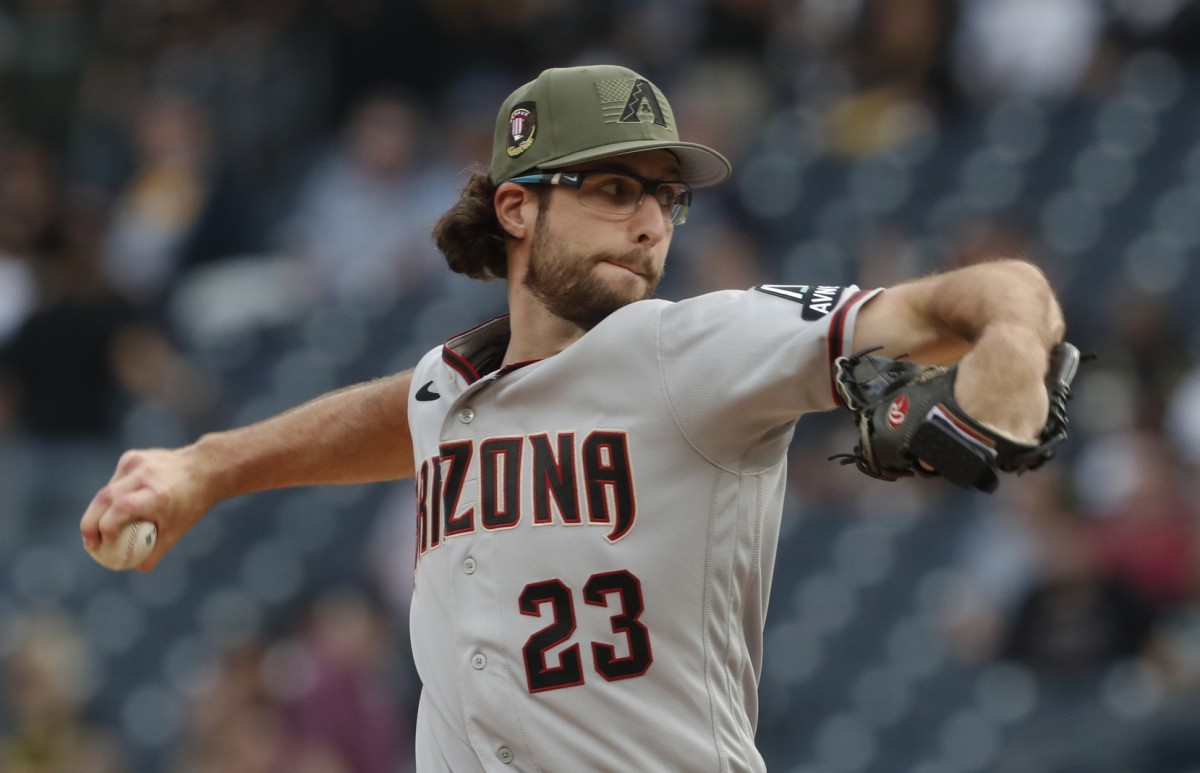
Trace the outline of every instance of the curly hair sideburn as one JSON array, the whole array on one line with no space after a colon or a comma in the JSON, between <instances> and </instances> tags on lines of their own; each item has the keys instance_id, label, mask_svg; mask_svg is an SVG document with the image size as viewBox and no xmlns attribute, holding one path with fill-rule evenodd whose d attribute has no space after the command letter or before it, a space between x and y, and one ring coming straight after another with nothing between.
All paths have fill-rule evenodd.
<instances>
[{"instance_id":1,"label":"curly hair sideburn","mask_svg":"<svg viewBox=\"0 0 1200 773\"><path fill-rule=\"evenodd\" d=\"M498 187L486 173L474 172L461 191L458 201L440 217L433 227L432 234L436 246L443 254L451 270L475 279L488 280L507 277L507 265L505 243L507 235L498 222L494 207L494 195Z\"/></svg>"},{"instance_id":2,"label":"curly hair sideburn","mask_svg":"<svg viewBox=\"0 0 1200 773\"><path fill-rule=\"evenodd\" d=\"M458 201L440 217L434 226L432 234L437 247L443 254L451 270L475 279L488 280L507 277L507 263L505 246L506 234L501 227L496 216L493 200L498 185L490 180L487 174L474 172L461 192Z\"/></svg>"},{"instance_id":3,"label":"curly hair sideburn","mask_svg":"<svg viewBox=\"0 0 1200 773\"><path fill-rule=\"evenodd\" d=\"M486 280L507 278L507 260L506 243L509 237L499 223L494 206L494 196L499 185L493 182L486 173L474 172L464 187L457 202L441 216L434 226L432 234L437 247L443 254L451 270L472 278ZM539 201L539 213L544 214L550 199L544 195L543 185L526 186Z\"/></svg>"}]
</instances>

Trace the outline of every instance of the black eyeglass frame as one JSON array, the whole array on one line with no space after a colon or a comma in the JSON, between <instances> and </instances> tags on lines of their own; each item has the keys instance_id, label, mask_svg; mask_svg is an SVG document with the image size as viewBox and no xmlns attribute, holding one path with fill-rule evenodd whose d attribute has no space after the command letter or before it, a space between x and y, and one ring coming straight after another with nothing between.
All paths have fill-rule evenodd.
<instances>
[{"instance_id":1,"label":"black eyeglass frame","mask_svg":"<svg viewBox=\"0 0 1200 773\"><path fill-rule=\"evenodd\" d=\"M642 185L642 191L631 212L614 212L603 210L612 214L632 214L638 210L649 194L662 208L662 204L653 196L660 186L667 184L681 186L683 190L668 216L673 225L681 225L686 222L692 195L692 188L682 181L676 180L649 180L624 170L614 169L592 169L581 171L566 171L524 174L511 178L505 181L520 184L539 184L560 185L580 189L587 177L597 174L617 175L637 181Z\"/></svg>"}]
</instances>

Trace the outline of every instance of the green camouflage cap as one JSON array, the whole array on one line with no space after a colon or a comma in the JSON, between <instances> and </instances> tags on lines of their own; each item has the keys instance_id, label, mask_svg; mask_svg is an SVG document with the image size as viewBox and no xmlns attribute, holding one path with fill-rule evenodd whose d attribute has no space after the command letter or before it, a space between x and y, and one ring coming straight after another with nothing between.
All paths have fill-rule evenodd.
<instances>
[{"instance_id":1,"label":"green camouflage cap","mask_svg":"<svg viewBox=\"0 0 1200 773\"><path fill-rule=\"evenodd\" d=\"M670 105L660 90L649 81L628 68L607 65L548 69L507 97L498 115L494 138L490 177L498 183L532 170L553 170L596 159L661 148L673 151L681 163L681 179L694 188L717 184L730 176L732 167L725 156L703 145L680 141Z\"/></svg>"}]
</instances>

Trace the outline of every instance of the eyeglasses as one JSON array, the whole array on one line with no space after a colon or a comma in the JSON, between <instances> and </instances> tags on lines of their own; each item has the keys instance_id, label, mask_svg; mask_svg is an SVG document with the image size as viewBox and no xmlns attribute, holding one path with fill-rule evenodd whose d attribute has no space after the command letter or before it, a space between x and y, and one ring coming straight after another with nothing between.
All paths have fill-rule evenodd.
<instances>
[{"instance_id":1,"label":"eyeglasses","mask_svg":"<svg viewBox=\"0 0 1200 773\"><path fill-rule=\"evenodd\" d=\"M687 184L677 181L651 181L627 173L599 170L591 170L520 175L507 181L512 183L563 185L579 189L579 204L593 210L610 214L627 215L632 214L638 210L646 196L650 195L660 206L665 216L676 226L686 222L691 199L691 189Z\"/></svg>"}]
</instances>

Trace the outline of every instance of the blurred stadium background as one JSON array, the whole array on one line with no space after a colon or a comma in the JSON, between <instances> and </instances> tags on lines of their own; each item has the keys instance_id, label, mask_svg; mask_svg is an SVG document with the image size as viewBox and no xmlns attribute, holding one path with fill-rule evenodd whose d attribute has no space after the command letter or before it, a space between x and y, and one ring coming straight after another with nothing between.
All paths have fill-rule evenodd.
<instances>
[{"instance_id":1,"label":"blurred stadium background","mask_svg":"<svg viewBox=\"0 0 1200 773\"><path fill-rule=\"evenodd\" d=\"M501 309L503 288L448 278L427 235L473 164L486 163L494 113L504 93L548 66L608 61L635 67L667 91L686 137L724 149L736 166L732 182L702 194L676 240L664 297L768 281L879 284L992 256L1023 255L1042 266L1062 295L1072 340L1100 357L1078 380L1073 436L1056 463L984 497L922 480L884 485L826 460L851 443L843 416L810 416L799 427L768 628L759 743L772 771L803 773L1118 773L1200 771L1200 517L1196 483L1200 465L1200 3L1188 0L304 0L6 0L0 4L0 771L12 772L387 773L409 770L416 689L405 638L413 517L409 484L270 493L221 504L153 574L104 572L80 550L76 521L124 447L185 444L199 433L261 419L332 388L407 368L429 347Z\"/></svg>"}]
</instances>

